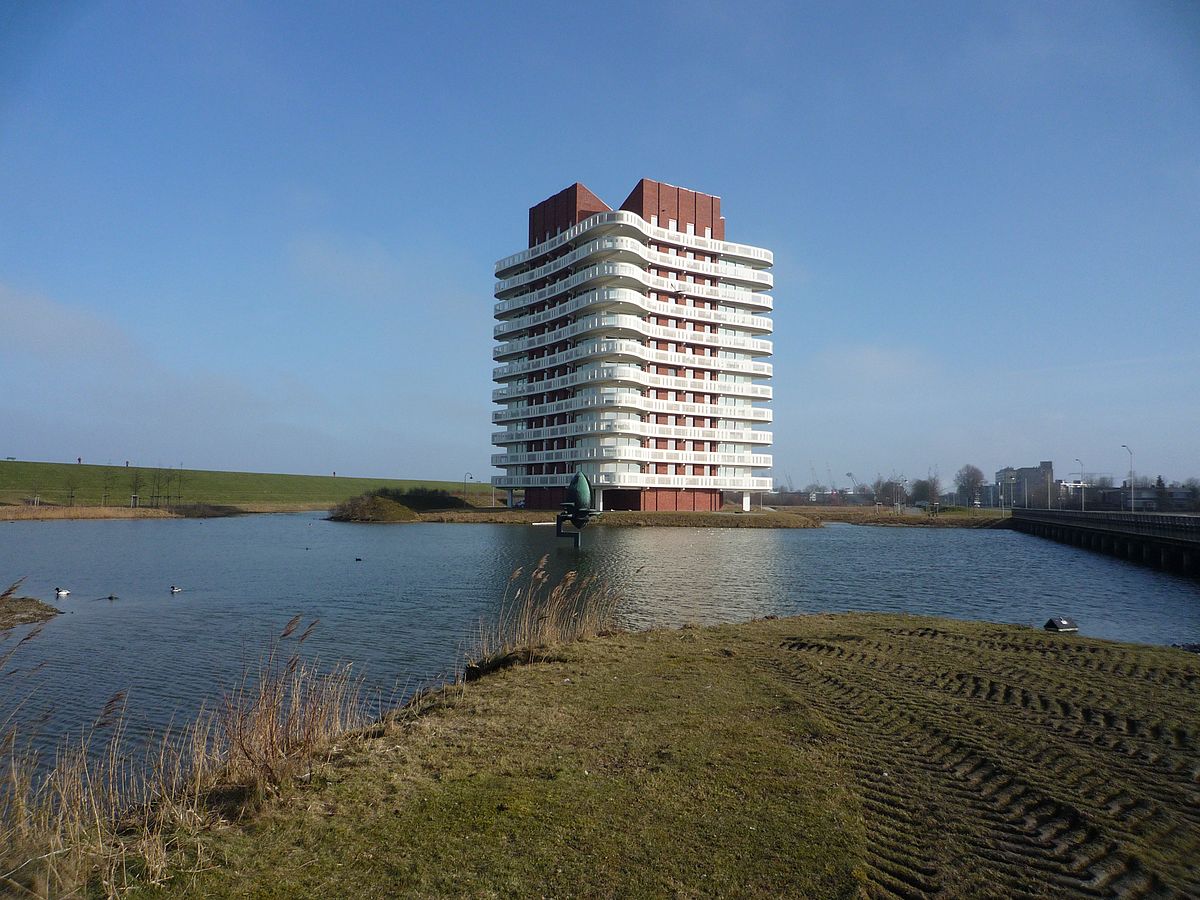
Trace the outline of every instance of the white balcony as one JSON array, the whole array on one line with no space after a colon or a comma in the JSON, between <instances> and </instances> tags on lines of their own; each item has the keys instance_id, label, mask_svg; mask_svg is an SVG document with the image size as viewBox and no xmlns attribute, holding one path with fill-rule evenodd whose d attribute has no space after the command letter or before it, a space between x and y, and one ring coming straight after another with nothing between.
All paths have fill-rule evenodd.
<instances>
[{"instance_id":1,"label":"white balcony","mask_svg":"<svg viewBox=\"0 0 1200 900\"><path fill-rule=\"evenodd\" d=\"M491 464L496 467L504 467L555 462L612 461L630 461L668 464L733 466L747 468L771 468L772 456L768 454L737 454L627 447L576 447L556 450L500 453L491 455Z\"/></svg>"},{"instance_id":2,"label":"white balcony","mask_svg":"<svg viewBox=\"0 0 1200 900\"><path fill-rule=\"evenodd\" d=\"M616 258L636 264L643 269L650 265L660 266L726 282L753 290L769 290L773 285L773 277L767 271L725 262L711 262L653 250L637 239L612 236L605 236L583 243L573 251L538 267L495 282L494 292L497 298L506 298L523 287L561 271L568 270L587 260L603 258Z\"/></svg>"},{"instance_id":3,"label":"white balcony","mask_svg":"<svg viewBox=\"0 0 1200 900\"><path fill-rule=\"evenodd\" d=\"M612 314L628 314L615 312L614 307L630 307L654 315L682 321L712 324L750 333L770 333L773 329L773 321L767 317L735 313L719 309L707 309L652 299L638 291L622 288L607 288L585 292L549 309L499 322L494 328L493 335L498 339L563 318L593 307L598 307Z\"/></svg>"},{"instance_id":4,"label":"white balcony","mask_svg":"<svg viewBox=\"0 0 1200 900\"><path fill-rule=\"evenodd\" d=\"M540 358L519 360L493 369L493 381L501 382L536 372L576 363L584 360L603 359L615 361L615 357L624 357L661 365L684 367L746 375L759 378L771 378L773 368L771 364L751 360L729 359L716 356L705 356L653 349L636 341L614 340L593 340L583 342L565 351Z\"/></svg>"},{"instance_id":5,"label":"white balcony","mask_svg":"<svg viewBox=\"0 0 1200 900\"><path fill-rule=\"evenodd\" d=\"M713 300L753 310L770 310L773 306L773 299L767 294L721 286L709 286L683 280L649 275L635 264L606 262L586 267L572 275L543 288L514 296L494 304L494 313L498 317L550 299L590 283L596 283L596 287L607 286L620 287L634 285L643 290Z\"/></svg>"},{"instance_id":6,"label":"white balcony","mask_svg":"<svg viewBox=\"0 0 1200 900\"><path fill-rule=\"evenodd\" d=\"M773 489L773 481L770 477L662 475L643 473L619 473L600 472L587 475L593 487L608 488L645 488L649 487L687 489L713 489L735 491L769 491ZM550 475L494 476L491 483L500 488L564 487L570 483L573 473Z\"/></svg>"},{"instance_id":7,"label":"white balcony","mask_svg":"<svg viewBox=\"0 0 1200 900\"><path fill-rule=\"evenodd\" d=\"M586 410L626 409L642 413L709 418L723 420L766 424L773 421L773 412L770 408L745 405L704 404L647 398L637 392L617 392L613 394L585 395L542 404L526 405L515 403L492 413L492 423L498 424Z\"/></svg>"},{"instance_id":8,"label":"white balcony","mask_svg":"<svg viewBox=\"0 0 1200 900\"><path fill-rule=\"evenodd\" d=\"M499 260L495 265L496 278L506 278L514 268L526 265L544 255L572 243L594 230L630 229L658 242L679 246L760 268L769 267L773 261L771 250L674 231L651 225L635 213L620 210L593 215L558 235L529 248Z\"/></svg>"},{"instance_id":9,"label":"white balcony","mask_svg":"<svg viewBox=\"0 0 1200 900\"><path fill-rule=\"evenodd\" d=\"M525 396L576 387L612 383L627 383L680 392L739 397L765 401L772 399L771 386L750 383L682 378L648 373L634 366L618 365L599 365L542 381L513 383L492 391L493 402L502 403Z\"/></svg>"},{"instance_id":10,"label":"white balcony","mask_svg":"<svg viewBox=\"0 0 1200 900\"><path fill-rule=\"evenodd\" d=\"M491 443L497 446L590 435L622 435L673 440L683 440L725 443L770 445L773 441L773 433L765 430L751 429L720 429L656 424L632 419L580 420L566 424L530 429L509 430L492 432Z\"/></svg>"}]
</instances>

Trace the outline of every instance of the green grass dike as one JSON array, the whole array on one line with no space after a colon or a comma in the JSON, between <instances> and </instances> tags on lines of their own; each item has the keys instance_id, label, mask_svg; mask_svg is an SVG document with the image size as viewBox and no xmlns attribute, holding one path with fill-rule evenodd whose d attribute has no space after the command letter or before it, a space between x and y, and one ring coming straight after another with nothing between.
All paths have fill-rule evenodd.
<instances>
[{"instance_id":1,"label":"green grass dike","mask_svg":"<svg viewBox=\"0 0 1200 900\"><path fill-rule=\"evenodd\" d=\"M1200 893L1200 658L1182 651L1049 634L1030 628L893 615L844 614L608 635L565 644L445 691L337 750L314 774L243 820L214 826L188 838L189 858L134 896L767 897L1195 896Z\"/></svg>"}]
</instances>

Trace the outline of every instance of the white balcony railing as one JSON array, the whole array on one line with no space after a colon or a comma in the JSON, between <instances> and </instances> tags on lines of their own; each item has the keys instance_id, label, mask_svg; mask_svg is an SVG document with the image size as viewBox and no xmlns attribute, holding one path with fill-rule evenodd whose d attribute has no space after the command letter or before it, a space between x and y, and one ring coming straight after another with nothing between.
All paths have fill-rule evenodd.
<instances>
[{"instance_id":1,"label":"white balcony railing","mask_svg":"<svg viewBox=\"0 0 1200 900\"><path fill-rule=\"evenodd\" d=\"M770 408L745 405L705 404L647 398L639 393L626 391L609 394L589 394L541 404L527 405L515 403L492 413L492 423L499 424L587 410L625 409L645 413L767 424L773 421L773 412Z\"/></svg>"},{"instance_id":2,"label":"white balcony railing","mask_svg":"<svg viewBox=\"0 0 1200 900\"><path fill-rule=\"evenodd\" d=\"M773 489L773 481L770 477L661 475L644 473L588 472L588 477L594 488L639 488L650 487L688 489L712 489L736 491L769 491ZM492 480L493 486L505 488L548 487L567 486L573 477L573 473L550 475L496 476Z\"/></svg>"},{"instance_id":3,"label":"white balcony railing","mask_svg":"<svg viewBox=\"0 0 1200 900\"><path fill-rule=\"evenodd\" d=\"M629 357L660 365L685 367L747 375L758 378L771 378L773 368L771 364L751 360L731 359L714 356L704 356L654 349L636 341L618 340L592 340L583 342L567 350L541 358L520 360L493 369L493 380L500 382L544 370L594 359L609 359L613 357Z\"/></svg>"},{"instance_id":4,"label":"white balcony railing","mask_svg":"<svg viewBox=\"0 0 1200 900\"><path fill-rule=\"evenodd\" d=\"M630 461L669 464L704 465L720 465L753 468L768 468L772 466L772 455L745 453L740 454L699 451L662 450L650 448L620 447L575 447L556 450L500 453L491 455L491 465L501 467L569 461Z\"/></svg>"},{"instance_id":5,"label":"white balcony railing","mask_svg":"<svg viewBox=\"0 0 1200 900\"><path fill-rule=\"evenodd\" d=\"M585 292L546 310L500 321L494 328L493 335L498 339L559 319L567 317L592 307L602 307L609 312L614 307L625 306L643 310L650 314L682 321L716 325L753 333L770 333L773 329L773 321L767 317L735 313L720 309L707 309L652 299L637 291L625 288L606 288Z\"/></svg>"},{"instance_id":6,"label":"white balcony railing","mask_svg":"<svg viewBox=\"0 0 1200 900\"><path fill-rule=\"evenodd\" d=\"M587 385L622 382L678 392L710 394L745 398L764 401L772 399L771 386L752 383L694 379L648 373L634 366L622 365L598 365L557 377L534 382L516 382L492 391L492 401L501 403L525 396Z\"/></svg>"},{"instance_id":7,"label":"white balcony railing","mask_svg":"<svg viewBox=\"0 0 1200 900\"><path fill-rule=\"evenodd\" d=\"M660 266L722 281L736 283L752 290L769 290L773 284L773 278L767 271L725 262L710 262L650 249L640 241L632 238L605 236L584 243L571 252L548 262L543 265L497 281L494 288L495 295L499 298L527 285L574 266L593 257L609 257L615 255L634 256L649 265Z\"/></svg>"},{"instance_id":8,"label":"white balcony railing","mask_svg":"<svg viewBox=\"0 0 1200 900\"><path fill-rule=\"evenodd\" d=\"M773 441L773 433L765 430L751 429L722 429L664 425L632 419L607 419L603 420L582 420L566 424L529 429L517 429L492 432L491 443L496 446L590 435L623 435L654 438L739 444L753 444L770 445Z\"/></svg>"},{"instance_id":9,"label":"white balcony railing","mask_svg":"<svg viewBox=\"0 0 1200 900\"><path fill-rule=\"evenodd\" d=\"M498 317L550 299L591 282L607 283L624 281L639 285L648 290L713 300L751 309L766 310L773 308L773 299L767 294L721 286L709 286L683 280L650 275L635 264L603 262L586 267L570 276L542 288L502 300L494 305L494 313Z\"/></svg>"},{"instance_id":10,"label":"white balcony railing","mask_svg":"<svg viewBox=\"0 0 1200 900\"><path fill-rule=\"evenodd\" d=\"M679 232L651 225L635 213L618 210L594 215L559 234L534 246L499 260L495 265L495 273L498 278L505 277L508 270L525 265L541 256L559 249L595 229L618 227L630 228L658 242L674 245L729 259L736 259L759 268L771 266L774 255L766 249Z\"/></svg>"}]
</instances>

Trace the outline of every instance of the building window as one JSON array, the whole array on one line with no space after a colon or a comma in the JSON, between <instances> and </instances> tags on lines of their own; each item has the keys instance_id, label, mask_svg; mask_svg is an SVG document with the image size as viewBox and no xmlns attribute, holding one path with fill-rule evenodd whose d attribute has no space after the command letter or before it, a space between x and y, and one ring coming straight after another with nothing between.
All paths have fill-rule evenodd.
<instances>
[{"instance_id":1,"label":"building window","mask_svg":"<svg viewBox=\"0 0 1200 900\"><path fill-rule=\"evenodd\" d=\"M704 230L704 238L711 238L711 227L706 226Z\"/></svg>"},{"instance_id":2,"label":"building window","mask_svg":"<svg viewBox=\"0 0 1200 900\"><path fill-rule=\"evenodd\" d=\"M686 233L689 235L695 235L695 227L694 223L686 223Z\"/></svg>"},{"instance_id":3,"label":"building window","mask_svg":"<svg viewBox=\"0 0 1200 900\"><path fill-rule=\"evenodd\" d=\"M669 230L674 231L678 231L677 220L672 218L673 219L669 219Z\"/></svg>"},{"instance_id":4,"label":"building window","mask_svg":"<svg viewBox=\"0 0 1200 900\"><path fill-rule=\"evenodd\" d=\"M657 227L658 225L658 215L652 215L650 220L652 226Z\"/></svg>"}]
</instances>

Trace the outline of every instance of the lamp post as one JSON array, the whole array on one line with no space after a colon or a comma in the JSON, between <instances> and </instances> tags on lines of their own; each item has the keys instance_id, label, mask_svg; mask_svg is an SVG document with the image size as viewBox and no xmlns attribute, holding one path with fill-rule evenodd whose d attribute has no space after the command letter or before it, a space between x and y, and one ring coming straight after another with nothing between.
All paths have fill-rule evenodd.
<instances>
[{"instance_id":1,"label":"lamp post","mask_svg":"<svg viewBox=\"0 0 1200 900\"><path fill-rule=\"evenodd\" d=\"M1134 476L1133 452L1127 444L1120 445L1129 453L1130 462L1129 477L1130 499L1130 513L1135 511Z\"/></svg>"},{"instance_id":2,"label":"lamp post","mask_svg":"<svg viewBox=\"0 0 1200 900\"><path fill-rule=\"evenodd\" d=\"M1086 511L1086 485L1083 472L1083 466L1080 458L1075 458L1080 467L1080 480L1081 502L1081 511Z\"/></svg>"},{"instance_id":3,"label":"lamp post","mask_svg":"<svg viewBox=\"0 0 1200 900\"><path fill-rule=\"evenodd\" d=\"M467 484L468 480L473 480L473 475L468 472L464 474L463 483L463 495L464 503L469 503L467 496Z\"/></svg>"}]
</instances>

